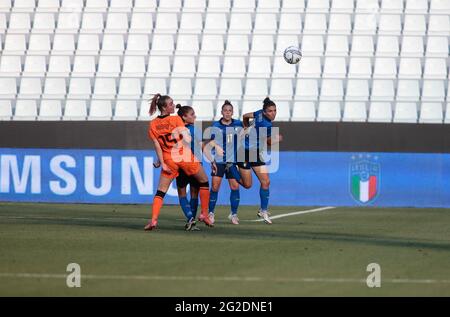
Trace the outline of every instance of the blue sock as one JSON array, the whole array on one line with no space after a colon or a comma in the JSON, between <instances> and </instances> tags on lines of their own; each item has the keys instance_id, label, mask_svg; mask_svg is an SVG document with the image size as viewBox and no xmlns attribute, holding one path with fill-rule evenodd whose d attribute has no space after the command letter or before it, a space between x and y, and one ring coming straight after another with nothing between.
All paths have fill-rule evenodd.
<instances>
[{"instance_id":1,"label":"blue sock","mask_svg":"<svg viewBox=\"0 0 450 317\"><path fill-rule=\"evenodd\" d=\"M197 214L198 206L199 201L198 198L191 198L190 202L190 206L193 217L195 218Z\"/></svg>"},{"instance_id":2,"label":"blue sock","mask_svg":"<svg viewBox=\"0 0 450 317\"><path fill-rule=\"evenodd\" d=\"M210 194L209 208L209 212L210 212L214 213L215 207L217 202L218 192L212 191L211 189Z\"/></svg>"},{"instance_id":3,"label":"blue sock","mask_svg":"<svg viewBox=\"0 0 450 317\"><path fill-rule=\"evenodd\" d=\"M241 178L241 176L238 170L236 165L234 163L229 169L232 175L236 180L238 182L240 182Z\"/></svg>"},{"instance_id":4,"label":"blue sock","mask_svg":"<svg viewBox=\"0 0 450 317\"><path fill-rule=\"evenodd\" d=\"M261 209L261 210L266 211L267 211L268 206L269 202L269 189L263 189L261 186L260 191Z\"/></svg>"},{"instance_id":5,"label":"blue sock","mask_svg":"<svg viewBox=\"0 0 450 317\"><path fill-rule=\"evenodd\" d=\"M189 220L193 217L189 203L186 197L179 197L179 202L183 212L187 220Z\"/></svg>"},{"instance_id":6,"label":"blue sock","mask_svg":"<svg viewBox=\"0 0 450 317\"><path fill-rule=\"evenodd\" d=\"M231 190L230 195L230 200L231 212L233 215L237 214L238 209L240 201L240 193L239 189L237 190Z\"/></svg>"}]
</instances>

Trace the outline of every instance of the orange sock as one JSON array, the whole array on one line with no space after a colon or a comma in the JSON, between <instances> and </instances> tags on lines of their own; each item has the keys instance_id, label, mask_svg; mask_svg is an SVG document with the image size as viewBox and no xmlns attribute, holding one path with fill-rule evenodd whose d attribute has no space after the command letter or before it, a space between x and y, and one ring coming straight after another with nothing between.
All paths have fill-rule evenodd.
<instances>
[{"instance_id":1,"label":"orange sock","mask_svg":"<svg viewBox=\"0 0 450 317\"><path fill-rule=\"evenodd\" d=\"M163 198L159 196L155 196L153 201L152 212L152 221L157 221L158 219L161 208L163 205Z\"/></svg>"},{"instance_id":2,"label":"orange sock","mask_svg":"<svg viewBox=\"0 0 450 317\"><path fill-rule=\"evenodd\" d=\"M200 187L199 190L199 195L201 203L201 214L206 217L208 214L208 209L210 197L210 192L208 187Z\"/></svg>"}]
</instances>

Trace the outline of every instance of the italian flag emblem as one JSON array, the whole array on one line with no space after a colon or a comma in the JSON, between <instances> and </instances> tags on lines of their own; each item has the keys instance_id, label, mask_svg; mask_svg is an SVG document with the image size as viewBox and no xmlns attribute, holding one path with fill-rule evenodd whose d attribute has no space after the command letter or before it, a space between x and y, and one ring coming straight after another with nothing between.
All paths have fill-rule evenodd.
<instances>
[{"instance_id":1,"label":"italian flag emblem","mask_svg":"<svg viewBox=\"0 0 450 317\"><path fill-rule=\"evenodd\" d=\"M377 157L372 157L369 155L361 155L357 156L353 156L350 168L350 178L351 193L354 199L360 203L366 204L372 202L377 197L379 186L380 165L377 161Z\"/></svg>"}]
</instances>

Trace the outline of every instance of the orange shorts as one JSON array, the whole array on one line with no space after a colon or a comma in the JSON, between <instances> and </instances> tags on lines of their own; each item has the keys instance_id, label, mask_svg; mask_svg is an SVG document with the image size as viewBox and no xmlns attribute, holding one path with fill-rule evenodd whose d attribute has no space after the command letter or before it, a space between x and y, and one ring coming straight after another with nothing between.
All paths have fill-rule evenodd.
<instances>
[{"instance_id":1,"label":"orange shorts","mask_svg":"<svg viewBox=\"0 0 450 317\"><path fill-rule=\"evenodd\" d=\"M165 163L167 164L171 171L170 173L163 171L162 170L162 175L166 177L171 179L176 178L179 174L179 169L183 170L184 172L187 176L191 176L198 173L200 169L201 165L199 161L185 162L187 161L175 162L170 159L165 159Z\"/></svg>"}]
</instances>

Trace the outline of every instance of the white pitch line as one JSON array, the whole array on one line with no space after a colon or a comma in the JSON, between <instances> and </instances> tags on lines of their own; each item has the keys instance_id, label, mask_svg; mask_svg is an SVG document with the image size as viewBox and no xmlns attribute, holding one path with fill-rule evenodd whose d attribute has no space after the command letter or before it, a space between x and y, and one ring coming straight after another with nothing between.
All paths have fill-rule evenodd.
<instances>
[{"instance_id":1,"label":"white pitch line","mask_svg":"<svg viewBox=\"0 0 450 317\"><path fill-rule=\"evenodd\" d=\"M100 275L82 274L81 279L104 280L139 280L184 281L208 281L231 282L237 281L252 282L280 282L284 283L288 282L293 283L352 283L365 284L367 279L345 278L277 278L255 277L244 277L232 276L228 277L206 276L185 276L133 275ZM23 273L0 273L0 278L19 278L42 279L65 279L68 275L62 274ZM450 280L426 279L384 279L380 282L391 284L450 284Z\"/></svg>"},{"instance_id":2,"label":"white pitch line","mask_svg":"<svg viewBox=\"0 0 450 317\"><path fill-rule=\"evenodd\" d=\"M272 220L290 216L298 215L303 214L312 213L320 211L332 209L336 208L337 207L333 207L329 206L330 207L324 207L308 210L293 212L269 217L272 219ZM261 219L257 219L255 220L249 220L255 222L261 222L265 220Z\"/></svg>"}]
</instances>

